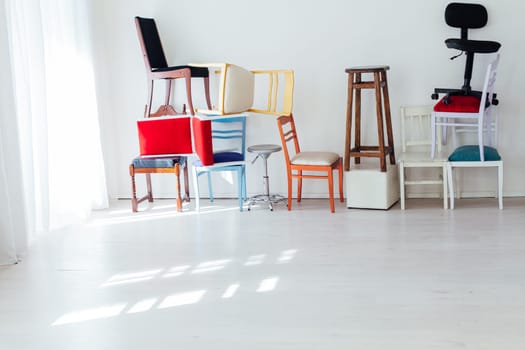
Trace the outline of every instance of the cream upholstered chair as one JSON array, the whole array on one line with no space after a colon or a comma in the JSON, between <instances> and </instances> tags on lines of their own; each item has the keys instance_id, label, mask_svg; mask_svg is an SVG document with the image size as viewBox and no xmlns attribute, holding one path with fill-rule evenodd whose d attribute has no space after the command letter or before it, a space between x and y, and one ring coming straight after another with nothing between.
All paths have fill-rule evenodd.
<instances>
[{"instance_id":1,"label":"cream upholstered chair","mask_svg":"<svg viewBox=\"0 0 525 350\"><path fill-rule=\"evenodd\" d=\"M290 115L292 108L294 81L294 74L293 70L248 70L244 68L233 64L225 63L212 63L210 64L192 64L192 66L199 67L206 67L218 76L216 90L210 88L218 97L213 101L211 109L197 109L197 112L208 115L225 115L249 112L279 116L280 115ZM255 101L254 96L266 96L262 101L262 105L258 105L259 99Z\"/></svg>"},{"instance_id":2,"label":"cream upholstered chair","mask_svg":"<svg viewBox=\"0 0 525 350\"><path fill-rule=\"evenodd\" d=\"M429 151L432 141L431 134L431 122L432 106L403 106L400 108L401 130L401 139L402 153L397 157L398 161L400 188L400 200L401 210L405 209L406 190L408 186L437 185L442 186L443 206L446 210L448 206L447 197L447 174L446 165L448 156L441 151L441 144L437 144L438 150L433 159L429 156ZM438 178L409 178L407 169L433 169L437 169L440 173Z\"/></svg>"},{"instance_id":3,"label":"cream upholstered chair","mask_svg":"<svg viewBox=\"0 0 525 350\"><path fill-rule=\"evenodd\" d=\"M344 202L343 187L343 164L342 159L338 154L333 152L306 151L301 151L300 148L294 121L292 113L288 116L280 116L277 120L287 168L288 186L288 210L292 209L292 181L294 177L298 180L297 195L297 201L300 202L302 195L302 179L328 179L328 186L331 212L335 213L333 186L333 170L338 170L339 174L339 197L341 202Z\"/></svg>"}]
</instances>

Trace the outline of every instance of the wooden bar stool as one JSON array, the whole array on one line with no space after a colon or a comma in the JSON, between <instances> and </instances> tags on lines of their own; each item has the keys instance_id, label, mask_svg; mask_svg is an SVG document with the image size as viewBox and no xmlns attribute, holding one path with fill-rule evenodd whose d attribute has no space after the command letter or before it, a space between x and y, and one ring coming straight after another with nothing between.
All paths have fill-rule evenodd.
<instances>
[{"instance_id":1,"label":"wooden bar stool","mask_svg":"<svg viewBox=\"0 0 525 350\"><path fill-rule=\"evenodd\" d=\"M355 164L360 164L360 157L375 157L380 159L380 168L381 172L386 172L386 156L389 155L390 160L390 164L395 164L394 146L391 119L390 107L386 71L390 68L387 66L366 66L348 68L344 71L349 74L348 79L348 87L347 108L346 131L345 153L344 160L344 171L350 171L350 157L355 157ZM375 93L378 136L378 146L361 145L361 89L374 89ZM352 149L352 125L353 113L355 116L355 133L354 146ZM362 81L362 74L373 73L373 81ZM387 144L385 145L384 125L386 125L387 139ZM355 114L353 108L354 98L354 90L355 92ZM383 108L384 110L384 121L383 118Z\"/></svg>"}]
</instances>

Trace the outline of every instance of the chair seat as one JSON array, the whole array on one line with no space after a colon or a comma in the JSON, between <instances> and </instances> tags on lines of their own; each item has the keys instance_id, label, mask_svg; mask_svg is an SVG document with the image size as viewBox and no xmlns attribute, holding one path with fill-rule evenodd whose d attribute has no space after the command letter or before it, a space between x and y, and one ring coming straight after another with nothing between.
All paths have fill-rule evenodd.
<instances>
[{"instance_id":1,"label":"chair seat","mask_svg":"<svg viewBox=\"0 0 525 350\"><path fill-rule=\"evenodd\" d=\"M221 163L235 162L239 162L244 161L244 157L241 153L235 152L219 152L213 154L214 162L214 164ZM193 164L198 167L202 167L203 165L200 159L197 159Z\"/></svg>"},{"instance_id":2,"label":"chair seat","mask_svg":"<svg viewBox=\"0 0 525 350\"><path fill-rule=\"evenodd\" d=\"M478 145L466 145L457 148L454 152L450 155L448 160L452 162L473 161L480 161L480 149ZM485 161L497 161L501 160L501 157L496 149L488 146L484 146L484 157Z\"/></svg>"},{"instance_id":3,"label":"chair seat","mask_svg":"<svg viewBox=\"0 0 525 350\"><path fill-rule=\"evenodd\" d=\"M436 152L434 159L430 158L428 151L422 151L420 152L404 152L399 155L398 160L404 162L412 162L416 163L427 162L432 163L430 162L440 163L444 162L448 160L448 154L441 152Z\"/></svg>"},{"instance_id":4,"label":"chair seat","mask_svg":"<svg viewBox=\"0 0 525 350\"><path fill-rule=\"evenodd\" d=\"M291 159L290 163L294 165L304 165L325 166L329 166L335 163L339 159L339 155L337 153L329 152L317 152L311 151L309 152L301 152L297 154Z\"/></svg>"},{"instance_id":5,"label":"chair seat","mask_svg":"<svg viewBox=\"0 0 525 350\"><path fill-rule=\"evenodd\" d=\"M445 43L448 48L455 49L462 51L477 53L494 53L498 51L501 46L500 42L491 41L469 40L462 39L456 38L451 38L446 40L445 39Z\"/></svg>"},{"instance_id":6,"label":"chair seat","mask_svg":"<svg viewBox=\"0 0 525 350\"><path fill-rule=\"evenodd\" d=\"M174 66L158 68L152 68L152 72L160 72L173 71L182 69L189 68L191 72L191 77L197 77L204 78L209 77L209 71L207 67L197 67L186 65L183 65L179 66Z\"/></svg>"},{"instance_id":7,"label":"chair seat","mask_svg":"<svg viewBox=\"0 0 525 350\"><path fill-rule=\"evenodd\" d=\"M137 157L133 159L132 164L135 168L171 168L175 166L175 164L179 163L181 164L185 161L185 157L175 157L149 157L148 158L142 157Z\"/></svg>"},{"instance_id":8,"label":"chair seat","mask_svg":"<svg viewBox=\"0 0 525 350\"><path fill-rule=\"evenodd\" d=\"M479 111L480 102L481 102L479 98L475 96L463 95L450 95L442 98L434 107L434 112L460 113L478 113ZM448 99L448 104L445 103L445 99Z\"/></svg>"}]
</instances>

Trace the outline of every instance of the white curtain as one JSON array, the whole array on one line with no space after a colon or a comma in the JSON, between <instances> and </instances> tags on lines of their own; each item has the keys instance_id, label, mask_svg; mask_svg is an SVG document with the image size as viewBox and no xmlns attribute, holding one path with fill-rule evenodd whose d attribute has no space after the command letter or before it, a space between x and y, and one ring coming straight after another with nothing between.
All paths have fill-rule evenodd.
<instances>
[{"instance_id":1,"label":"white curtain","mask_svg":"<svg viewBox=\"0 0 525 350\"><path fill-rule=\"evenodd\" d=\"M17 122L20 159L20 175L23 191L23 216L25 232L18 232L12 229L1 234L14 236L7 242L13 242L15 255L22 255L27 245L41 233L85 220L93 209L104 208L108 205L99 127L94 75L90 49L88 0L5 0L5 13L11 63L15 116L11 116L11 122ZM26 239L17 239L21 233Z\"/></svg>"}]
</instances>

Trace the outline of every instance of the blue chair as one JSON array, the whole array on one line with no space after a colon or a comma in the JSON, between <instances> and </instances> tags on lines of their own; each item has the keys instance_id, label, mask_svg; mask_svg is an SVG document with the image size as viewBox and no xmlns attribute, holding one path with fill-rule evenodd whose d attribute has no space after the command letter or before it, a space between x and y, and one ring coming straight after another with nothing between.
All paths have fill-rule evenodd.
<instances>
[{"instance_id":1,"label":"blue chair","mask_svg":"<svg viewBox=\"0 0 525 350\"><path fill-rule=\"evenodd\" d=\"M217 117L211 120L212 129L211 133L213 145L213 159L214 163L211 165L203 165L200 159L194 161L192 170L193 174L196 204L196 210L200 211L200 195L198 179L202 174L207 174L209 195L210 201L214 201L211 177L211 172L225 172L223 171L237 172L239 209L243 212L243 202L246 198L245 152L246 144L246 116L236 116L234 117Z\"/></svg>"}]
</instances>

